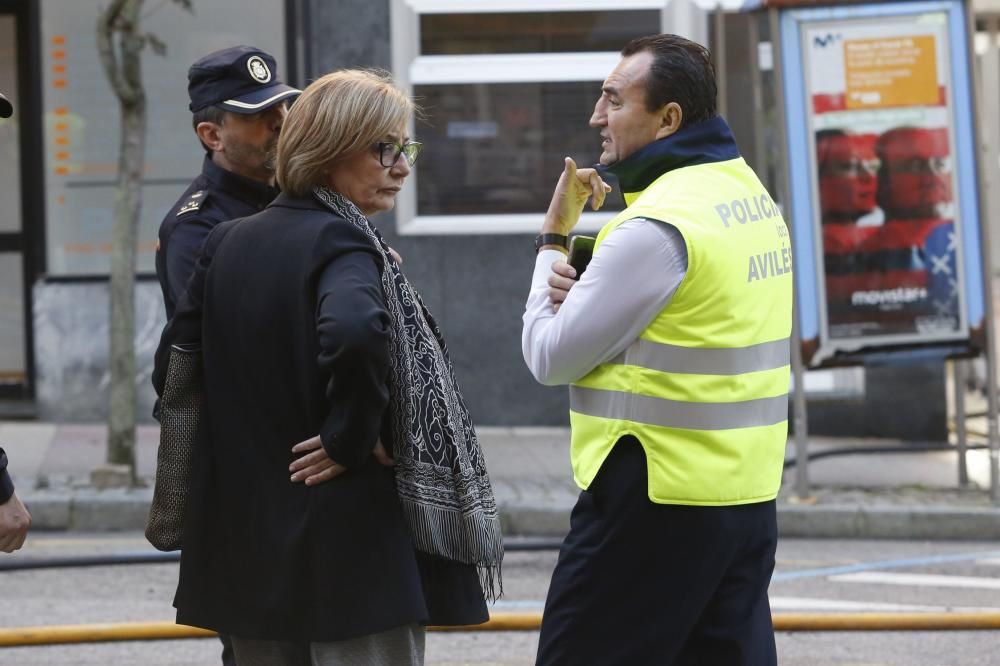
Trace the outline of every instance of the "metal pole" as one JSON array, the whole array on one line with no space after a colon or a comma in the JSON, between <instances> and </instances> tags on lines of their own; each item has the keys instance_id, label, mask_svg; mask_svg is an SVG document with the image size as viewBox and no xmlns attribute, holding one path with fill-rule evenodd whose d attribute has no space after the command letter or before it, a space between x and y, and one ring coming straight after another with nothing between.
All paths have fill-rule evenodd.
<instances>
[{"instance_id":1,"label":"metal pole","mask_svg":"<svg viewBox=\"0 0 1000 666\"><path fill-rule=\"evenodd\" d=\"M760 17L752 16L748 23L749 31L748 35L749 49L748 57L751 64L750 68L753 78L752 92L754 137L753 150L753 161L751 165L763 182L767 182L768 177L767 160L765 156L764 135L764 124L763 120L764 108L759 55L760 33L758 24Z\"/></svg>"},{"instance_id":2,"label":"metal pole","mask_svg":"<svg viewBox=\"0 0 1000 666\"><path fill-rule=\"evenodd\" d=\"M808 458L808 428L804 381L805 372L801 350L801 336L799 328L799 307L797 293L793 299L793 325L791 341L791 362L794 381L793 408L793 425L796 455L796 470L795 493L798 498L809 498ZM791 239L794 244L793 225L788 223L792 211L788 166L787 125L784 106L785 102L783 83L784 74L781 62L780 30L779 11L774 8L769 8L770 32L773 57L773 69L775 76L775 99L780 151L778 169L782 203Z\"/></svg>"},{"instance_id":3,"label":"metal pole","mask_svg":"<svg viewBox=\"0 0 1000 666\"><path fill-rule=\"evenodd\" d=\"M791 358L795 387L793 407L793 420L796 455L796 479L795 488L797 497L803 499L810 496L808 471L809 460L808 455L807 409L806 405L804 381L805 374L801 352L801 337L799 329L797 298L793 304L793 324Z\"/></svg>"},{"instance_id":4,"label":"metal pole","mask_svg":"<svg viewBox=\"0 0 1000 666\"><path fill-rule=\"evenodd\" d=\"M955 429L957 437L958 469L959 487L964 488L968 486L967 449L966 411L965 400L966 366L965 359L956 359L952 360L955 408Z\"/></svg>"},{"instance_id":5,"label":"metal pole","mask_svg":"<svg viewBox=\"0 0 1000 666\"><path fill-rule=\"evenodd\" d=\"M713 13L714 45L716 68L717 92L717 103L718 111L724 118L728 118L727 61L725 26L725 12L721 4L717 4Z\"/></svg>"},{"instance_id":6,"label":"metal pole","mask_svg":"<svg viewBox=\"0 0 1000 666\"><path fill-rule=\"evenodd\" d=\"M967 54L968 70L972 85L973 138L975 150L978 198L977 202L980 221L980 247L984 296L984 324L986 337L987 403L988 432L990 448L990 496L993 503L1000 506L1000 434L997 429L998 401L996 367L996 338L992 284L992 270L990 252L990 234L985 197L986 187L980 138L982 134L980 112L980 82L976 72L976 60L974 46L976 27L971 3L967 1L963 5L967 21Z\"/></svg>"}]
</instances>

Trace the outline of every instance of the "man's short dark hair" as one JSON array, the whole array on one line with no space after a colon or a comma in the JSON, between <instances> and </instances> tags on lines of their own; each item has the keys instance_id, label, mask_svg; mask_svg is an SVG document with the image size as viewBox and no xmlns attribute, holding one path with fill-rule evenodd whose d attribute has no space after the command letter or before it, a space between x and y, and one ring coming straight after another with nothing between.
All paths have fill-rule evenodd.
<instances>
[{"instance_id":1,"label":"man's short dark hair","mask_svg":"<svg viewBox=\"0 0 1000 666\"><path fill-rule=\"evenodd\" d=\"M224 124L225 118L227 112L219 106L213 105L196 111L192 115L192 125L197 135L197 128L200 123L205 122L209 122L220 126ZM212 152L210 148L201 142L206 151Z\"/></svg>"},{"instance_id":2,"label":"man's short dark hair","mask_svg":"<svg viewBox=\"0 0 1000 666\"><path fill-rule=\"evenodd\" d=\"M818 167L822 174L823 169L828 159L830 150L826 145L827 141L834 138L848 136L846 132L842 129L836 128L827 128L829 129L818 130L815 134L815 139L817 154L817 159Z\"/></svg>"},{"instance_id":3,"label":"man's short dark hair","mask_svg":"<svg viewBox=\"0 0 1000 666\"><path fill-rule=\"evenodd\" d=\"M697 43L673 34L660 34L637 38L628 43L621 51L621 56L626 57L642 52L649 52L654 56L646 81L646 106L651 111L656 111L671 102L675 102L682 108L683 114L681 127L707 120L717 116L717 87L714 67L709 50Z\"/></svg>"}]
</instances>

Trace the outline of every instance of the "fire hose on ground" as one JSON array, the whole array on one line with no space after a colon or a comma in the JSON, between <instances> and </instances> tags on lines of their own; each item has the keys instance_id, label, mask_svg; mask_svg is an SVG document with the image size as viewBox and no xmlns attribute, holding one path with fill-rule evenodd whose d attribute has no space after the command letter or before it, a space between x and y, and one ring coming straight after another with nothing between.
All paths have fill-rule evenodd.
<instances>
[{"instance_id":1,"label":"fire hose on ground","mask_svg":"<svg viewBox=\"0 0 1000 666\"><path fill-rule=\"evenodd\" d=\"M777 613L772 616L774 629L780 632L922 631L964 631L1000 629L1000 612L927 612L923 613ZM216 632L164 621L152 622L40 626L13 628L0 628L0 648L85 643L190 639L215 637ZM11 571L50 568L172 563L180 561L180 553L140 552L102 555L20 560L0 562L0 571ZM451 627L428 627L429 632L535 631L541 627L542 612L504 612L492 612L488 622L478 625ZM952 445L923 446L857 447L828 450L810 453L809 460L842 455L874 453L912 453L954 450ZM509 543L508 551L537 551L558 549L561 541L552 539L533 539ZM967 450L987 449L987 445L968 445ZM796 465L794 458L785 461L785 468Z\"/></svg>"},{"instance_id":2,"label":"fire hose on ground","mask_svg":"<svg viewBox=\"0 0 1000 666\"><path fill-rule=\"evenodd\" d=\"M1000 629L1000 613L996 612L947 613L778 613L773 615L774 629L780 632L813 632L828 631L839 632L872 631L960 631ZM215 637L215 632L168 622L135 622L130 623L22 627L0 629L0 648L83 643L190 639ZM440 632L526 631L537 631L541 624L542 612L494 612L487 623L478 625L455 627L429 627L429 631Z\"/></svg>"}]
</instances>

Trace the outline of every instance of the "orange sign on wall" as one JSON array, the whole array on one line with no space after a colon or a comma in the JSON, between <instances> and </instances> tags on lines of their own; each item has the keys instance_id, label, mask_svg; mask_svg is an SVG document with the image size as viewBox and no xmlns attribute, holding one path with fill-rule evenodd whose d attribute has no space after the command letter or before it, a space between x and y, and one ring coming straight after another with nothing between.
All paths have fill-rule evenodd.
<instances>
[{"instance_id":1,"label":"orange sign on wall","mask_svg":"<svg viewBox=\"0 0 1000 666\"><path fill-rule=\"evenodd\" d=\"M940 102L936 55L935 35L920 35L877 39L845 40L844 44L846 87L846 108L859 109L936 105Z\"/></svg>"}]
</instances>

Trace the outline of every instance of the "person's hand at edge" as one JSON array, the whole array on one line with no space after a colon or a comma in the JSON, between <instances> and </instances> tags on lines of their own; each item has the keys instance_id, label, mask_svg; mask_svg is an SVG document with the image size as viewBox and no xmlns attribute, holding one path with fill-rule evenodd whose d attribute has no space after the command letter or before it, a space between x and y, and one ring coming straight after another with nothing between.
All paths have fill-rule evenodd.
<instances>
[{"instance_id":1,"label":"person's hand at edge","mask_svg":"<svg viewBox=\"0 0 1000 666\"><path fill-rule=\"evenodd\" d=\"M21 548L25 541L31 522L30 514L15 492L7 501L0 506L0 552L11 553Z\"/></svg>"}]
</instances>

